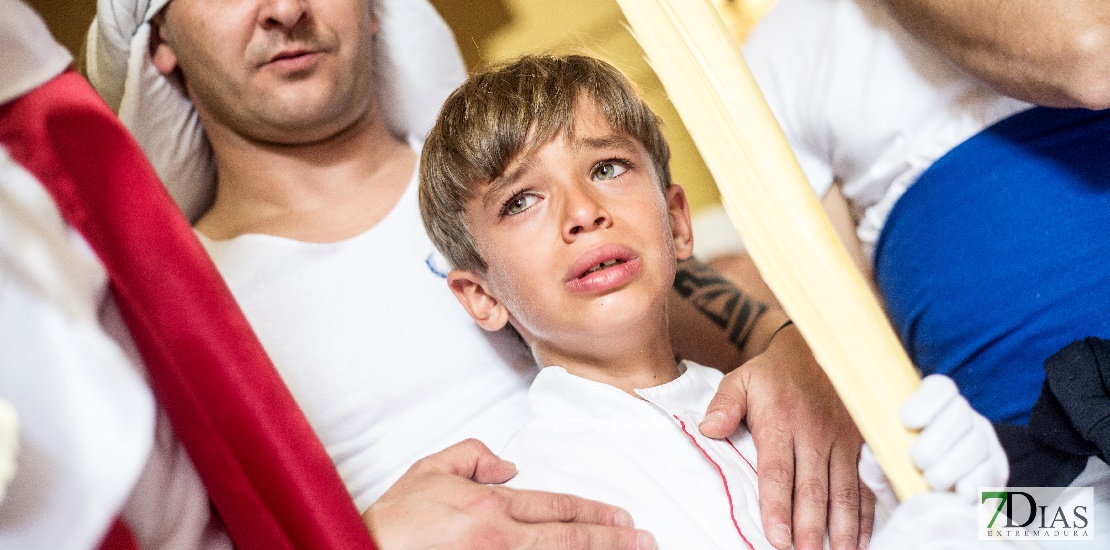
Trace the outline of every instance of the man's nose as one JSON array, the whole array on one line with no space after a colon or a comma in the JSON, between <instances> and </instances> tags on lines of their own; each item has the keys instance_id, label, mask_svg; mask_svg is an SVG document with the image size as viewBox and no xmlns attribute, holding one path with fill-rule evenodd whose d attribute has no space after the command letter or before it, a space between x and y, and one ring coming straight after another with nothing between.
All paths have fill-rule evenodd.
<instances>
[{"instance_id":1,"label":"man's nose","mask_svg":"<svg viewBox=\"0 0 1110 550\"><path fill-rule=\"evenodd\" d=\"M566 194L564 204L564 218L562 234L565 242L571 243L583 234L599 229L605 229L612 226L612 218L602 203L596 192L587 188L575 187Z\"/></svg>"},{"instance_id":2,"label":"man's nose","mask_svg":"<svg viewBox=\"0 0 1110 550\"><path fill-rule=\"evenodd\" d=\"M308 13L309 0L262 0L263 4L259 14L259 21L263 29L270 30L283 28L288 29L295 27Z\"/></svg>"}]
</instances>

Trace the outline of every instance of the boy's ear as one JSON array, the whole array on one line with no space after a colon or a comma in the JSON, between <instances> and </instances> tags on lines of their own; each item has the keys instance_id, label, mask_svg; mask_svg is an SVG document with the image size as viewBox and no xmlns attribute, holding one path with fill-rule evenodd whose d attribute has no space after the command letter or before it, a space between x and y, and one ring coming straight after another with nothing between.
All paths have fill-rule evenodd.
<instances>
[{"instance_id":1,"label":"boy's ear","mask_svg":"<svg viewBox=\"0 0 1110 550\"><path fill-rule=\"evenodd\" d=\"M165 35L164 16L160 14L152 19L151 23L152 29L151 28L150 46L153 66L162 74L167 76L174 72L177 67L177 62L176 55L165 40Z\"/></svg>"},{"instance_id":2,"label":"boy's ear","mask_svg":"<svg viewBox=\"0 0 1110 550\"><path fill-rule=\"evenodd\" d=\"M693 255L693 239L691 218L687 199L683 188L678 184L672 183L665 193L677 260L685 260Z\"/></svg>"},{"instance_id":3,"label":"boy's ear","mask_svg":"<svg viewBox=\"0 0 1110 550\"><path fill-rule=\"evenodd\" d=\"M447 277L448 285L458 300L479 326L488 331L497 331L504 327L508 321L508 311L496 298L489 293L481 276L473 271L463 270L452 270Z\"/></svg>"}]
</instances>

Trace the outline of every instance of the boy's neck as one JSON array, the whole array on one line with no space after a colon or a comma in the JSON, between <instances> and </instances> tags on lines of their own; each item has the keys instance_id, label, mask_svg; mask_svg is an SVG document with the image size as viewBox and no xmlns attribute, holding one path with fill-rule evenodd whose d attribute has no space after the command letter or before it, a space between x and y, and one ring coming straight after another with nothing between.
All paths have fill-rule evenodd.
<instances>
[{"instance_id":1,"label":"boy's neck","mask_svg":"<svg viewBox=\"0 0 1110 550\"><path fill-rule=\"evenodd\" d=\"M573 348L539 344L533 344L536 358L541 366L559 366L567 370L570 374L616 387L636 397L634 390L648 388L668 383L678 378L681 374L673 352L664 315L663 324L648 330L621 330L613 334L585 333L573 343Z\"/></svg>"}]
</instances>

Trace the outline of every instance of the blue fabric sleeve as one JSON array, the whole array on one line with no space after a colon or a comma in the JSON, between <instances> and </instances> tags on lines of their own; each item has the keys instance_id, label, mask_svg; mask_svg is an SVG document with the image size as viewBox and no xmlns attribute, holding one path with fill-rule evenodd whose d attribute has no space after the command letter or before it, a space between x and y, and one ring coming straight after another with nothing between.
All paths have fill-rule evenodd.
<instances>
[{"instance_id":1,"label":"blue fabric sleeve","mask_svg":"<svg viewBox=\"0 0 1110 550\"><path fill-rule=\"evenodd\" d=\"M1005 119L961 144L931 166L896 204L880 236L875 253L875 275L890 319L915 364L924 373L943 373L953 378L975 408L993 421L1026 423L1044 380L1043 362L1066 344L1090 336L1110 338L1110 111L1050 109L1037 107Z\"/></svg>"}]
</instances>

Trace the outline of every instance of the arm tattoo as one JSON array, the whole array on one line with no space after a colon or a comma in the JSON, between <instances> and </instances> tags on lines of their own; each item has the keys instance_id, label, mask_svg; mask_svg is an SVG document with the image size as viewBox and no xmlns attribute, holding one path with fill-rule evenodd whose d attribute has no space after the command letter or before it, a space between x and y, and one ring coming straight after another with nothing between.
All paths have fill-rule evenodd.
<instances>
[{"instance_id":1,"label":"arm tattoo","mask_svg":"<svg viewBox=\"0 0 1110 550\"><path fill-rule=\"evenodd\" d=\"M744 348L756 322L767 310L766 305L747 296L734 284L722 276L710 266L692 258L679 262L674 284L675 290L698 310L728 334L729 339L739 350Z\"/></svg>"}]
</instances>

